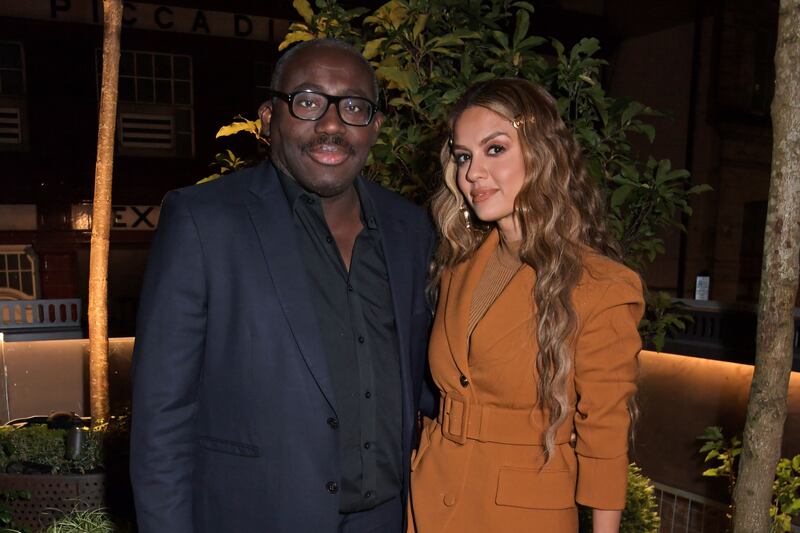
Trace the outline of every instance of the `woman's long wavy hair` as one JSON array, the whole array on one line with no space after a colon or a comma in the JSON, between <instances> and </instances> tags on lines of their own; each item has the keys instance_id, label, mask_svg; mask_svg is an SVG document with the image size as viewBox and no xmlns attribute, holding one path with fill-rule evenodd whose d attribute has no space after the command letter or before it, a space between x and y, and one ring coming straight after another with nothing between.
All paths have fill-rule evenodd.
<instances>
[{"instance_id":1,"label":"woman's long wavy hair","mask_svg":"<svg viewBox=\"0 0 800 533\"><path fill-rule=\"evenodd\" d=\"M539 85L522 79L499 78L472 85L458 101L451 112L449 126L452 133L455 123L467 108L483 107L508 119L516 127L524 159L526 176L514 204L522 234L520 259L535 270L536 278L532 296L536 311L535 333L539 347L536 359L539 405L548 415L549 424L544 433L545 456L549 460L554 449L556 430L566 419L570 411L566 382L573 366L575 336L578 328L577 317L570 297L582 274L582 257L589 249L620 262L621 251L607 229L603 195L586 171L580 147L560 117L554 98ZM471 225L465 224L463 210L468 207L458 187L456 164L451 150L452 138L442 149L443 182L432 198L432 212L442 235L434 261L432 287L437 286L443 268L452 267L470 257L484 241L493 225L480 222L470 211Z\"/></svg>"}]
</instances>

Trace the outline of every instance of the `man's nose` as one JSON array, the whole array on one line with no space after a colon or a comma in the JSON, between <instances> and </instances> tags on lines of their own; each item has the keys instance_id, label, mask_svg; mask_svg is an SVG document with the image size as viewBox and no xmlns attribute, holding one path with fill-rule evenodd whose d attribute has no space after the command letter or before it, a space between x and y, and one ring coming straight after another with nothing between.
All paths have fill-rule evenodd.
<instances>
[{"instance_id":1,"label":"man's nose","mask_svg":"<svg viewBox=\"0 0 800 533\"><path fill-rule=\"evenodd\" d=\"M333 103L329 103L328 108L322 116L316 123L316 130L320 132L329 133L342 133L345 129L345 125L339 116L338 112L337 105Z\"/></svg>"}]
</instances>

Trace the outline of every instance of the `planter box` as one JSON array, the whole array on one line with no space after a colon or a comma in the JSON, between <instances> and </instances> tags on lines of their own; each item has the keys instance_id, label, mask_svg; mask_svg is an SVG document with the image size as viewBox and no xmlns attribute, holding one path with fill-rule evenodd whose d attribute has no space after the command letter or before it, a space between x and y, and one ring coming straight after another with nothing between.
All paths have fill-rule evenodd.
<instances>
[{"instance_id":1,"label":"planter box","mask_svg":"<svg viewBox=\"0 0 800 533\"><path fill-rule=\"evenodd\" d=\"M17 499L10 503L14 519L18 525L28 527L35 531L59 518L62 514L76 508L91 509L105 506L106 473L75 475L21 474L0 473L0 492L12 490L27 491L32 495L30 500Z\"/></svg>"}]
</instances>

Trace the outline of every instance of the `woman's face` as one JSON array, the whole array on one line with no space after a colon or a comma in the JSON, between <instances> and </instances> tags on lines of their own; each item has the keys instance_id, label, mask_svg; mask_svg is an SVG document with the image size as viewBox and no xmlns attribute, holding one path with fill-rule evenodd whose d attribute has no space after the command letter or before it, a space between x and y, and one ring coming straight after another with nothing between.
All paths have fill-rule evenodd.
<instances>
[{"instance_id":1,"label":"woman's face","mask_svg":"<svg viewBox=\"0 0 800 533\"><path fill-rule=\"evenodd\" d=\"M518 241L522 236L514 211L514 202L523 184L525 177L525 164L517 131L508 119L484 107L475 106L468 108L459 116L454 125L452 150L457 168L457 184L466 201L480 219L485 222L495 222L506 241Z\"/></svg>"}]
</instances>

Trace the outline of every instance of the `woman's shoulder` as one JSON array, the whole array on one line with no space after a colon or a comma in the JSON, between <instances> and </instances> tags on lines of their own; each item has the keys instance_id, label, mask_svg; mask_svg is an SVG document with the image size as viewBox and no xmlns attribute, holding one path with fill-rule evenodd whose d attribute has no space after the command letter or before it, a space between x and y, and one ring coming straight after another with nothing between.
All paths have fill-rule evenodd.
<instances>
[{"instance_id":1,"label":"woman's shoulder","mask_svg":"<svg viewBox=\"0 0 800 533\"><path fill-rule=\"evenodd\" d=\"M641 289L641 278L637 273L622 263L594 251L589 251L582 256L582 273L578 285L589 285L606 286L610 284L627 284Z\"/></svg>"},{"instance_id":2,"label":"woman's shoulder","mask_svg":"<svg viewBox=\"0 0 800 533\"><path fill-rule=\"evenodd\" d=\"M635 271L617 261L592 251L584 255L582 262L583 269L580 281L575 289L574 298L579 314L590 313L601 304L611 306L626 303L642 305L643 301L643 290L641 278Z\"/></svg>"}]
</instances>

